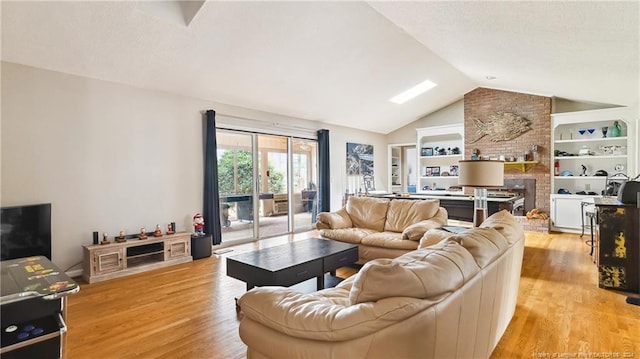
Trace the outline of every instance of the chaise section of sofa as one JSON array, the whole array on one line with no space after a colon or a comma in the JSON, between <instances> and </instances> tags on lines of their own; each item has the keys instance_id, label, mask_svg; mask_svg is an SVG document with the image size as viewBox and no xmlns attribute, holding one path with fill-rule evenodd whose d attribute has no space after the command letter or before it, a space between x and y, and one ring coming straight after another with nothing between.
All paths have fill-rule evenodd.
<instances>
[{"instance_id":1,"label":"chaise section of sofa","mask_svg":"<svg viewBox=\"0 0 640 359\"><path fill-rule=\"evenodd\" d=\"M493 215L479 228L445 238L436 244L412 251L394 259L379 259L370 261L355 275L345 280L336 287L307 294L299 293L284 287L257 287L241 296L239 304L244 315L239 328L240 337L247 346L247 358L488 358L506 329L515 311L524 246L524 232L510 213L504 211Z\"/></svg>"},{"instance_id":2,"label":"chaise section of sofa","mask_svg":"<svg viewBox=\"0 0 640 359\"><path fill-rule=\"evenodd\" d=\"M421 200L393 199L366 197L350 197L344 208L334 212L323 212L318 214L316 226L323 238L357 244L359 248L359 262L363 263L378 258L394 258L418 248L419 241L427 230L441 227L447 224L447 210L441 207L438 200Z\"/></svg>"}]
</instances>

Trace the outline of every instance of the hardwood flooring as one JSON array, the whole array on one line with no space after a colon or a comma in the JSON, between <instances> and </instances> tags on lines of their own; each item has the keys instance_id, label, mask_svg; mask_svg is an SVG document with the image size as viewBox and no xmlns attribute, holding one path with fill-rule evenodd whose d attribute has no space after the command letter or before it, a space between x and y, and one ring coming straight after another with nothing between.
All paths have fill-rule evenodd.
<instances>
[{"instance_id":1,"label":"hardwood flooring","mask_svg":"<svg viewBox=\"0 0 640 359\"><path fill-rule=\"evenodd\" d=\"M492 358L513 358L517 357L548 358L640 358L640 306L626 304L626 295L598 288L597 271L584 240L573 234L550 234L527 233L518 301L515 314L507 330L493 353Z\"/></svg>"},{"instance_id":2,"label":"hardwood flooring","mask_svg":"<svg viewBox=\"0 0 640 359\"><path fill-rule=\"evenodd\" d=\"M149 272L89 285L81 283L81 292L70 297L67 318L69 329L64 357L68 359L89 358L244 358L247 350L238 335L238 322L233 298L245 292L245 283L226 276L225 257L231 255L314 236L313 231L293 236L284 236L236 246L233 252ZM589 255L589 249L576 234L527 234L519 296L515 315L491 358L606 358L640 358L640 307L625 303L626 295L597 288L596 268ZM356 270L345 268L337 274L346 278Z\"/></svg>"}]
</instances>

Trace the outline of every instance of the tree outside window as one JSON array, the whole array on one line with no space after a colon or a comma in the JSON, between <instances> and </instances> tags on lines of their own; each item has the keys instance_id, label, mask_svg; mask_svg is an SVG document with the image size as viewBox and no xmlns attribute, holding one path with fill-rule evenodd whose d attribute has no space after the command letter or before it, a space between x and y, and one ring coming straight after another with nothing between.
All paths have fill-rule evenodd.
<instances>
[{"instance_id":1,"label":"tree outside window","mask_svg":"<svg viewBox=\"0 0 640 359\"><path fill-rule=\"evenodd\" d=\"M220 193L253 193L253 159L251 151L241 150L225 150L218 159L218 184ZM273 165L269 162L268 169L270 175L268 178L268 191L272 193L282 193L284 189L284 174L275 170Z\"/></svg>"}]
</instances>

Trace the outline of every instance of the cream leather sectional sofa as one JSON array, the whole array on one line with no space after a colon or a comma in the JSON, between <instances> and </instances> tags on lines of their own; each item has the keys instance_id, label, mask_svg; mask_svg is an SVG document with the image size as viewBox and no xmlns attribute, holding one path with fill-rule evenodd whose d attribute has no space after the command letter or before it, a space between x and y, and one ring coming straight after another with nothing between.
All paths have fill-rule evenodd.
<instances>
[{"instance_id":1,"label":"cream leather sectional sofa","mask_svg":"<svg viewBox=\"0 0 640 359\"><path fill-rule=\"evenodd\" d=\"M524 247L524 232L512 215L504 211L491 215L481 226L458 235L430 229L421 240L421 248L392 259L381 259L370 261L355 275L345 280L336 287L308 294L298 293L286 287L256 287L239 298L239 304L244 315L239 328L240 337L247 346L248 358L465 358L488 358L504 333L515 311Z\"/></svg>"},{"instance_id":2,"label":"cream leather sectional sofa","mask_svg":"<svg viewBox=\"0 0 640 359\"><path fill-rule=\"evenodd\" d=\"M318 214L316 227L323 238L358 244L359 248L359 264L377 258L393 258L418 248L419 241L427 230L447 225L448 214L445 208L439 206L439 200L423 200L393 199L366 197L350 197L343 208L334 212L322 212Z\"/></svg>"}]
</instances>

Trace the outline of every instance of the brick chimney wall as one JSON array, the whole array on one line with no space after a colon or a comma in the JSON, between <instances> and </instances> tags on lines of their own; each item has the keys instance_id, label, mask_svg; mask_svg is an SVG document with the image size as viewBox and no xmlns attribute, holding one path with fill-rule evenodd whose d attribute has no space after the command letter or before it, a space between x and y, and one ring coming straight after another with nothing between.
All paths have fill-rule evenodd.
<instances>
[{"instance_id":1,"label":"brick chimney wall","mask_svg":"<svg viewBox=\"0 0 640 359\"><path fill-rule=\"evenodd\" d=\"M465 159L470 159L473 149L479 149L481 156L499 157L500 155L517 157L522 156L536 144L538 148L537 153L533 153L533 159L539 163L524 173L518 169L505 169L505 178L534 178L536 182L536 199L535 208L548 215L550 211L550 194L551 188L550 165L551 131L551 98L547 97L483 88L478 88L464 95ZM490 116L499 111L514 113L530 121L530 125L532 129L509 141L492 142L486 135L474 144L470 142L478 137L477 127L472 119L476 118L484 123L488 123ZM525 230L548 233L549 229L549 220L528 220L524 218L519 220L523 225Z\"/></svg>"}]
</instances>

